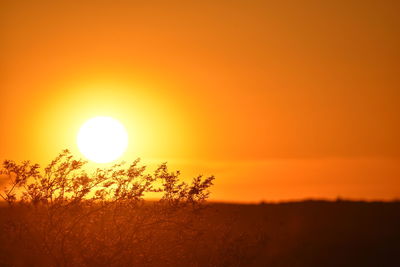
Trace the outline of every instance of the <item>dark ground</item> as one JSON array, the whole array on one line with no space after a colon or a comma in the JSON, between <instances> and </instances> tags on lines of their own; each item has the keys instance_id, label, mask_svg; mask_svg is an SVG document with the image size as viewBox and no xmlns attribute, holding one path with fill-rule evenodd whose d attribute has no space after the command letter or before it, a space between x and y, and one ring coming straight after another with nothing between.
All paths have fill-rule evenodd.
<instances>
[{"instance_id":1,"label":"dark ground","mask_svg":"<svg viewBox=\"0 0 400 267\"><path fill-rule=\"evenodd\" d=\"M373 202L369 203L340 201L336 202L311 201L277 204L270 204L248 205L212 203L193 224L195 228L200 229L198 233L180 247L181 253L167 254L168 260L143 261L143 265L130 262L119 263L118 266L400 266L400 202L386 203ZM24 260L27 252L19 252L18 248L10 248L9 238L2 231L0 253L0 265L7 266L33 266L54 265L40 260ZM0 220L3 225L8 219L10 210L5 207L0 210L1 214ZM161 243L170 235L166 235L155 243ZM95 266L99 264L92 263L87 266ZM180 228L174 230L179 235Z\"/></svg>"},{"instance_id":2,"label":"dark ground","mask_svg":"<svg viewBox=\"0 0 400 267\"><path fill-rule=\"evenodd\" d=\"M214 204L212 217L218 220L231 220L239 232L244 232L244 237L258 234L264 239L259 246L254 248L254 253L249 259L248 264L252 266L400 266L400 203L329 202L310 201L281 204L249 205L234 205Z\"/></svg>"}]
</instances>

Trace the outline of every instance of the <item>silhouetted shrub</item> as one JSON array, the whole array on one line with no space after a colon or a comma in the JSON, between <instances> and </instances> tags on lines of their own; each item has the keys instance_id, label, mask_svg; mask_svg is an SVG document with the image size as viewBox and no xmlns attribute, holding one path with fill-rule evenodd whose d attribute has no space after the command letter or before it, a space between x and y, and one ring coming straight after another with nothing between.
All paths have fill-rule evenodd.
<instances>
[{"instance_id":1,"label":"silhouetted shrub","mask_svg":"<svg viewBox=\"0 0 400 267\"><path fill-rule=\"evenodd\" d=\"M164 265L174 265L173 259L179 258L183 262L191 258L190 253L184 252L193 243L203 230L197 220L203 207L202 203L208 198L214 177L195 177L191 183L182 182L179 171L170 173L166 163L161 164L153 173L146 173L146 166L140 166L139 158L127 167L120 163L105 169L96 169L92 174L82 169L87 162L74 159L69 150L65 150L42 171L38 164L31 164L28 160L19 164L9 160L4 161L1 173L9 178L9 183L2 191L1 196L9 205L9 217L4 227L4 238L9 244L10 252L4 264L15 265L81 266L153 266L160 262ZM144 201L144 197L149 193L161 195L157 201Z\"/></svg>"}]
</instances>

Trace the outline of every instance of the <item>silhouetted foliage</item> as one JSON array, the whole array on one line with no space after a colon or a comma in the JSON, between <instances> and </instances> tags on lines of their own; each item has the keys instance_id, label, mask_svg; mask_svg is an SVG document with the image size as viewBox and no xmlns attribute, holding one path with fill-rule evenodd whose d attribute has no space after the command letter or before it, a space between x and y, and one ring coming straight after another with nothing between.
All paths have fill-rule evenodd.
<instances>
[{"instance_id":1,"label":"silhouetted foliage","mask_svg":"<svg viewBox=\"0 0 400 267\"><path fill-rule=\"evenodd\" d=\"M58 204L63 205L80 202L84 200L99 201L141 201L146 193L162 193L161 199L170 203L200 203L209 197L209 189L214 179L213 175L204 179L200 176L194 178L191 185L179 180L180 172L169 172L166 162L162 164L155 170L153 175L145 173L146 166L139 166L140 159L135 160L130 166L124 169L124 163L115 164L111 168L97 169L90 176L83 168L87 161L74 159L69 150L64 150L46 167L41 174L39 164L31 164L28 160L18 164L10 160L4 160L2 174L7 174L10 180L10 185L2 190L1 197L10 204L19 201L35 204Z\"/></svg>"},{"instance_id":2,"label":"silhouetted foliage","mask_svg":"<svg viewBox=\"0 0 400 267\"><path fill-rule=\"evenodd\" d=\"M9 160L4 161L1 173L9 178L9 183L2 191L1 196L16 212L11 216L5 229L10 242L16 242L15 246L29 250L32 255L42 255L40 264L63 266L119 266L140 264L141 266L150 265L156 261L171 259L171 255L179 256L181 252L179 248L185 240L192 239L199 233L199 229L195 229L192 224L202 209L202 203L208 198L214 177L195 177L190 184L180 180L180 172L169 172L166 162L162 164L152 173L146 173L146 167L140 165L140 159L136 160L126 167L124 163L116 164L109 168L97 169L91 174L84 170L85 161L74 159L69 150L64 150L42 171L38 164L31 164L28 160L19 164ZM144 201L145 194L160 194L159 201ZM15 265L10 258L10 265Z\"/></svg>"}]
</instances>

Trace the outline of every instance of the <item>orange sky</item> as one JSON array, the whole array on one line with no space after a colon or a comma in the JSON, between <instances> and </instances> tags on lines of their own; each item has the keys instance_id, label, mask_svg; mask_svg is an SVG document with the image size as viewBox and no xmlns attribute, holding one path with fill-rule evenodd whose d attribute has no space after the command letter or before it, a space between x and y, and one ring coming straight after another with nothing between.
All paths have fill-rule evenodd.
<instances>
[{"instance_id":1,"label":"orange sky","mask_svg":"<svg viewBox=\"0 0 400 267\"><path fill-rule=\"evenodd\" d=\"M0 159L31 160L43 163L48 161L66 146L79 155L76 145L76 134L81 124L91 117L105 115L119 119L128 128L131 144L123 159L129 160L141 156L146 163L168 161L189 176L198 173L215 174L217 178L213 196L216 200L239 201L282 200L311 197L326 198L342 197L376 199L391 199L400 196L400 7L397 1L199 1L33 1L5 0L0 2L0 126Z\"/></svg>"}]
</instances>

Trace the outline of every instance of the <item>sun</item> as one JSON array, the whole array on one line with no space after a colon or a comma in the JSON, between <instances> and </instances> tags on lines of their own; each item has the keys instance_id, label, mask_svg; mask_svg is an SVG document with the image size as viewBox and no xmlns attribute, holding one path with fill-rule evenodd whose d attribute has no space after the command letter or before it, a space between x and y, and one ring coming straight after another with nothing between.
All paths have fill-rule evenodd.
<instances>
[{"instance_id":1,"label":"sun","mask_svg":"<svg viewBox=\"0 0 400 267\"><path fill-rule=\"evenodd\" d=\"M106 163L111 162L119 158L126 151L128 144L128 135L124 126L117 120L110 117L100 116L87 120L81 127L77 136L77 144L80 151L86 158L97 163Z\"/></svg>"}]
</instances>

